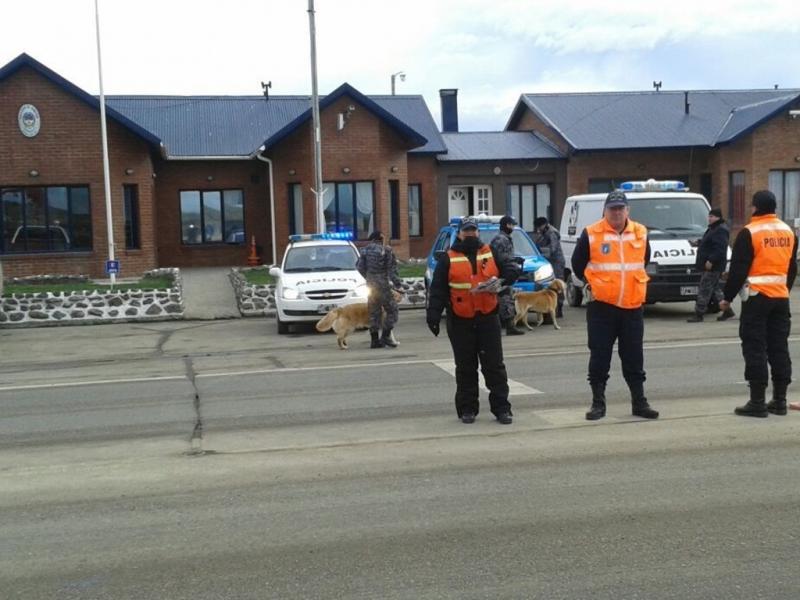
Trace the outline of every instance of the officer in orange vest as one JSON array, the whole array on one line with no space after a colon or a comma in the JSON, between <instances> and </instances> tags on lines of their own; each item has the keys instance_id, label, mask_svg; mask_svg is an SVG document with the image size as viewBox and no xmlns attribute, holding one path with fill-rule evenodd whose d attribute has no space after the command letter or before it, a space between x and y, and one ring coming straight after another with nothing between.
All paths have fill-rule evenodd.
<instances>
[{"instance_id":1,"label":"officer in orange vest","mask_svg":"<svg viewBox=\"0 0 800 600\"><path fill-rule=\"evenodd\" d=\"M623 375L631 392L632 415L655 420L660 414L651 408L644 394L645 377L643 351L643 304L646 298L648 277L645 268L650 256L650 249L645 226L630 220L628 200L622 191L608 193L604 204L603 219L585 228L576 244L571 261L574 276L589 282L592 298L587 307L587 325L590 354L588 379L592 390L592 405L586 416L587 421L601 419L606 415L605 387L608 379L614 343L618 340L618 349L622 364Z\"/></svg>"},{"instance_id":2,"label":"officer in orange vest","mask_svg":"<svg viewBox=\"0 0 800 600\"><path fill-rule=\"evenodd\" d=\"M519 272L515 263L498 264L491 248L480 239L477 222L471 217L466 217L460 222L458 238L449 251L438 259L429 289L427 315L427 325L435 337L439 335L442 312L447 310L446 327L454 355L456 384L455 404L458 417L465 424L474 423L479 410L478 368L480 364L489 393L490 410L500 424L511 424L513 419L508 397L509 391L507 374L503 359L497 292L501 283L511 286ZM480 291L480 286L492 281L497 280L485 291Z\"/></svg>"},{"instance_id":3,"label":"officer in orange vest","mask_svg":"<svg viewBox=\"0 0 800 600\"><path fill-rule=\"evenodd\" d=\"M729 274L720 308L727 311L736 293L741 293L742 301L739 332L745 365L745 376L750 388L750 401L734 410L736 415L767 418L768 414L787 415L786 389L791 381L792 368L788 345L791 323L789 294L797 274L797 237L790 227L776 216L776 197L771 191L763 190L755 193L752 200L752 219L738 234L733 247ZM771 370L773 388L771 401L766 403L765 394L769 378L768 365Z\"/></svg>"}]
</instances>

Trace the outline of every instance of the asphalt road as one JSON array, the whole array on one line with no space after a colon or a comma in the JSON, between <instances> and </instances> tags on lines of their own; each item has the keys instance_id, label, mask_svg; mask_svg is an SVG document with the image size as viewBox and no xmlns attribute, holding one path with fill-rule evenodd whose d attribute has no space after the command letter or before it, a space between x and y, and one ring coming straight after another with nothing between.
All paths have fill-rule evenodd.
<instances>
[{"instance_id":1,"label":"asphalt road","mask_svg":"<svg viewBox=\"0 0 800 600\"><path fill-rule=\"evenodd\" d=\"M0 598L120 599L303 598L743 598L796 599L800 592L797 556L800 540L800 413L760 420L734 417L731 409L746 397L735 322L687 325L688 305L648 308L646 321L648 396L663 417L655 423L632 418L617 363L609 386L610 416L595 424L582 419L588 400L583 310L569 309L560 332L548 327L505 341L516 423L501 427L486 410L472 427L457 422L452 405L451 353L446 338L432 339L420 311L402 313L398 350L368 350L368 334L356 333L347 352L337 350L334 336L308 332L277 337L271 320L0 330Z\"/></svg>"}]
</instances>

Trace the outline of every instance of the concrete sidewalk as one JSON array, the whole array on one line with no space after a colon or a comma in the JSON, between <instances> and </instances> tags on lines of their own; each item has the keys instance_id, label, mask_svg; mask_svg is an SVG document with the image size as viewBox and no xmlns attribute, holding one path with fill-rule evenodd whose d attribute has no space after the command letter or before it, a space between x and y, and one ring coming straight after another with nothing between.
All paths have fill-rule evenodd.
<instances>
[{"instance_id":1,"label":"concrete sidewalk","mask_svg":"<svg viewBox=\"0 0 800 600\"><path fill-rule=\"evenodd\" d=\"M181 273L183 281L183 287L185 307L185 319L206 320L240 318L241 314L238 308L234 291L229 278L230 267L203 267L201 268L182 268Z\"/></svg>"}]
</instances>

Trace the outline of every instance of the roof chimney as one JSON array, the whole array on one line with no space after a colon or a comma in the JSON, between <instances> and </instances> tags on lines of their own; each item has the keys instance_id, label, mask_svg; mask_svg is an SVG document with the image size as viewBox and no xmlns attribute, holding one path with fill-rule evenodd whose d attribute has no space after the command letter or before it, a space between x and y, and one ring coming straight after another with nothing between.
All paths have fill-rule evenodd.
<instances>
[{"instance_id":1,"label":"roof chimney","mask_svg":"<svg viewBox=\"0 0 800 600\"><path fill-rule=\"evenodd\" d=\"M442 132L458 132L458 124L457 89L440 89L441 112L442 120Z\"/></svg>"},{"instance_id":2,"label":"roof chimney","mask_svg":"<svg viewBox=\"0 0 800 600\"><path fill-rule=\"evenodd\" d=\"M690 111L689 95L689 91L685 91L684 93L685 95L684 99L685 103L684 107L685 113L686 114L688 115Z\"/></svg>"}]
</instances>

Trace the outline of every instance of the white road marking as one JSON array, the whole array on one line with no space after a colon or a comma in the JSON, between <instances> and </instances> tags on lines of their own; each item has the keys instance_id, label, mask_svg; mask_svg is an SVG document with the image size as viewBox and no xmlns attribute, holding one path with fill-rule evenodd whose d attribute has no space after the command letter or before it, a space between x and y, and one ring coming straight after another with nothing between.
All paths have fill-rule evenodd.
<instances>
[{"instance_id":1,"label":"white road marking","mask_svg":"<svg viewBox=\"0 0 800 600\"><path fill-rule=\"evenodd\" d=\"M410 360L359 362L321 366L256 369L245 371L237 371L202 373L197 374L194 378L213 378L311 371L337 370L381 366L403 366L427 364L433 364L440 367L439 362L443 364L447 362L428 359L414 359ZM159 381L184 380L186 376L163 376L159 377L148 377L120 379L93 380L77 382L67 382L0 387L0 392L71 387L125 383L138 383ZM710 340L699 342L671 343L653 343L645 344L645 350L652 350L705 347L740 344L740 339L732 339ZM563 356L588 355L588 349L574 349L561 351L548 351L513 354L504 353L506 361L512 359ZM514 382L514 384L531 391L515 392L528 394L544 392ZM789 337L789 343L800 341L800 337Z\"/></svg>"},{"instance_id":2,"label":"white road marking","mask_svg":"<svg viewBox=\"0 0 800 600\"><path fill-rule=\"evenodd\" d=\"M534 388L532 388L514 380L508 379L509 391L509 395L523 395L542 394L543 392ZM432 361L432 364L440 368L455 378L455 363L451 360L449 361ZM488 390L482 380L480 376L480 388L488 394Z\"/></svg>"}]
</instances>

